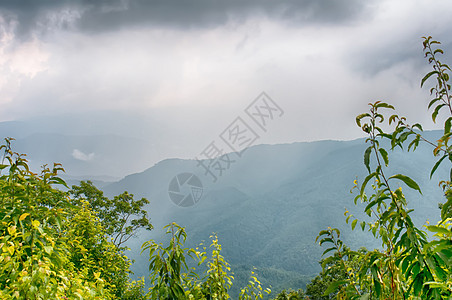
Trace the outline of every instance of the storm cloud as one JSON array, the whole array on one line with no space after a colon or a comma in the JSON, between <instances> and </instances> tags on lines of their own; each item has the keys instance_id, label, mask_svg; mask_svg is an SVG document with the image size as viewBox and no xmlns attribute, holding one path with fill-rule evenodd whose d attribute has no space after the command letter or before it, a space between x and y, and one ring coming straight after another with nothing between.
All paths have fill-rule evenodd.
<instances>
[{"instance_id":1,"label":"storm cloud","mask_svg":"<svg viewBox=\"0 0 452 300\"><path fill-rule=\"evenodd\" d=\"M7 1L1 4L4 15L14 19L18 22L17 33L19 37L29 37L32 32L41 31L54 27L66 29L75 29L93 33L97 32L112 31L135 26L149 26L174 28L183 30L193 28L213 28L230 23L241 23L254 16L260 16L301 26L311 24L320 26L324 25L345 24L371 16L369 8L371 1L348 0L305 0L301 1L295 0L286 1L256 0L245 1L241 0L195 0L191 1L181 0L133 0L68 1L40 1L26 0L24 1Z\"/></svg>"}]
</instances>

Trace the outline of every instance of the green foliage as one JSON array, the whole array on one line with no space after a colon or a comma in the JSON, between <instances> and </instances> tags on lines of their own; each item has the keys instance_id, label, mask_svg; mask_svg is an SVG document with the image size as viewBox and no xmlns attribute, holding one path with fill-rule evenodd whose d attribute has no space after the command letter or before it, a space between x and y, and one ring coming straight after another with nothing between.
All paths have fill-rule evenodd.
<instances>
[{"instance_id":1,"label":"green foliage","mask_svg":"<svg viewBox=\"0 0 452 300\"><path fill-rule=\"evenodd\" d=\"M73 186L69 192L72 196L74 205L78 205L84 200L88 201L92 209L96 212L106 230L106 233L112 237L114 244L119 247L133 237L138 229L143 228L150 231L153 228L148 218L147 210L142 209L144 205L149 204L149 200L143 198L139 200L135 200L132 194L125 192L111 199L104 196L102 191L96 188L91 181L81 181L79 186Z\"/></svg>"},{"instance_id":2,"label":"green foliage","mask_svg":"<svg viewBox=\"0 0 452 300\"><path fill-rule=\"evenodd\" d=\"M273 300L301 300L305 299L305 294L301 289L297 291L290 290L286 291L286 290L281 291ZM312 299L317 299L315 298L309 298Z\"/></svg>"},{"instance_id":3,"label":"green foliage","mask_svg":"<svg viewBox=\"0 0 452 300\"><path fill-rule=\"evenodd\" d=\"M340 286L344 287L343 281L352 283L360 267L359 255L368 252L364 247L358 250L358 255L345 246L343 246L341 242L335 241L341 245L339 250L332 256L325 258L320 261L322 268L322 272L311 281L306 287L306 294L309 299L335 299L339 293L340 295ZM333 240L337 238L332 234L336 230L328 229L327 234L332 236ZM330 247L324 253L332 251ZM334 290L331 293L328 289ZM335 246L333 250L337 250Z\"/></svg>"},{"instance_id":4,"label":"green foliage","mask_svg":"<svg viewBox=\"0 0 452 300\"><path fill-rule=\"evenodd\" d=\"M144 300L148 299L147 294L143 291L145 291L145 284L144 277L143 277L136 281L134 281L128 282L126 291L122 294L121 299L122 300Z\"/></svg>"},{"instance_id":5,"label":"green foliage","mask_svg":"<svg viewBox=\"0 0 452 300\"><path fill-rule=\"evenodd\" d=\"M221 245L219 244L217 235L211 235L210 237L212 241L209 250L212 249L210 258L208 260L207 258L206 249L202 252L195 250L196 259L198 260L198 266L201 266L207 259L205 276L199 281L199 276L195 275L195 269L193 269L187 278L186 284L188 288L187 295L188 299L230 299L229 291L232 285L234 278L231 273L231 269L229 264L221 254Z\"/></svg>"},{"instance_id":6,"label":"green foliage","mask_svg":"<svg viewBox=\"0 0 452 300\"><path fill-rule=\"evenodd\" d=\"M212 236L211 235L212 243L210 247L213 248L211 258L207 263L207 277L204 285L209 288L208 294L214 299L229 299L228 291L232 285L233 276L228 274L231 270L229 265L221 254L221 246L218 242L218 238L216 234Z\"/></svg>"},{"instance_id":7,"label":"green foliage","mask_svg":"<svg viewBox=\"0 0 452 300\"><path fill-rule=\"evenodd\" d=\"M269 288L263 289L260 282L255 275L254 271L252 271L248 285L241 289L239 297L239 300L264 299L264 294L270 294L271 290Z\"/></svg>"},{"instance_id":8,"label":"green foliage","mask_svg":"<svg viewBox=\"0 0 452 300\"><path fill-rule=\"evenodd\" d=\"M40 176L30 171L25 156L11 151L11 139L6 139L6 143L0 147L3 153L0 177L0 299L140 299L142 284L128 281L130 263L119 248L110 241L102 224L87 202L80 201L80 206L74 206L66 193L54 188L53 184L67 185L58 175L58 171L64 171L58 163L51 169L44 166Z\"/></svg>"},{"instance_id":9,"label":"green foliage","mask_svg":"<svg viewBox=\"0 0 452 300\"><path fill-rule=\"evenodd\" d=\"M0 175L0 299L53 299L76 298L93 299L101 296L108 300L108 292L103 289L105 283L101 280L90 280L85 272L77 269L71 261L72 254L69 250L67 237L64 231L69 203L68 199L63 192L53 188L51 184L65 184L56 174L63 169L56 163L52 170L44 166L40 176L29 170L27 162L23 155L11 151L11 139L6 139L6 144L0 146L4 153L0 168L7 173Z\"/></svg>"},{"instance_id":10,"label":"green foliage","mask_svg":"<svg viewBox=\"0 0 452 300\"><path fill-rule=\"evenodd\" d=\"M362 260L367 251L364 247L357 252L352 251L344 245L340 237L340 231L335 228L329 228L320 232L317 240L321 238L319 244L331 244L329 248L324 251L324 255L333 251L334 255L321 260L322 271L320 275L313 279L311 283L307 285L307 295L315 299L333 299L334 297L341 298L353 298L353 295L362 295L366 290L366 284L361 284L366 281L358 282L358 276L360 267L363 262Z\"/></svg>"},{"instance_id":11,"label":"green foliage","mask_svg":"<svg viewBox=\"0 0 452 300\"><path fill-rule=\"evenodd\" d=\"M452 295L452 281L451 268L452 264L451 200L450 194L452 177L447 180L439 182L445 192L446 202L441 204L441 220L438 225L425 227L428 231L435 233L432 240L428 239L427 231L414 225L401 184L422 194L419 185L410 177L402 174L388 175L389 155L380 140L385 139L390 140L391 150L408 144L408 150L415 150L421 141L433 145L433 155L440 157L430 172L431 177L447 157L452 163L452 154L449 144L452 116L448 117L444 124L444 134L436 143L429 141L422 136L422 128L420 124L409 125L404 118L394 114L389 117L389 125L395 125L392 133L386 133L381 125L385 119L384 110L394 110L394 106L378 101L370 104L370 111L356 117L356 123L368 136L366 142L370 144L364 154L364 162L369 174L360 185L355 180L355 187L358 193L355 199L355 204L359 201L366 205L364 211L373 220L359 222L362 230L368 229L376 239L380 240L382 249L362 253L349 251L343 246L338 229L329 229L319 233L320 243L332 245L323 254L333 251L335 255L327 258L324 263L334 262L336 268L341 268L346 274L345 278L333 281L325 291L325 295L337 292L337 299L365 299L371 297L381 299L449 299ZM425 55L433 66L433 70L422 79L421 86L430 78L436 78L436 84L430 91L434 98L428 106L433 109L432 118L435 122L439 113L444 107L451 116L452 114L448 66L440 62L436 55L444 53L441 49L435 49L438 42L429 37L423 40ZM351 225L354 230L358 222L352 215L348 215L346 221L353 219ZM352 264L354 259L360 263L358 271Z\"/></svg>"},{"instance_id":12,"label":"green foliage","mask_svg":"<svg viewBox=\"0 0 452 300\"><path fill-rule=\"evenodd\" d=\"M130 261L115 244L112 243L106 234L105 229L99 219L91 209L88 202L82 202L82 206L71 211L65 230L65 234L68 241L68 250L72 253L70 260L76 269L84 273L86 277L91 281L102 280L105 284L103 285L117 297L121 298L128 288Z\"/></svg>"},{"instance_id":13,"label":"green foliage","mask_svg":"<svg viewBox=\"0 0 452 300\"><path fill-rule=\"evenodd\" d=\"M172 223L164 227L167 231L166 234L171 234L169 245L166 247L153 241L152 240L144 243L142 247L142 252L149 250L149 259L150 261L149 270L151 274L151 283L150 294L153 299L184 299L185 295L183 277L184 271L188 270L185 254L191 255L192 250L184 248L183 247L186 237L185 229L174 223Z\"/></svg>"},{"instance_id":14,"label":"green foliage","mask_svg":"<svg viewBox=\"0 0 452 300\"><path fill-rule=\"evenodd\" d=\"M217 300L230 299L229 289L231 289L234 278L229 264L221 254L221 245L219 244L217 235L211 235L212 242L208 250L203 246L203 251L199 251L199 247L195 249L184 248L183 245L186 239L185 229L174 222L164 227L170 238L168 246L166 247L151 240L143 244L142 251L149 251L150 261L149 269L151 273L151 284L149 296L153 299L185 299L208 300ZM270 289L263 289L259 281L252 271L249 283L246 287L241 290L239 299L263 299L264 294L270 294ZM189 268L186 260L187 256L191 258L196 262L198 267L205 266L203 274L198 274L195 267ZM210 252L209 256L206 254Z\"/></svg>"}]
</instances>

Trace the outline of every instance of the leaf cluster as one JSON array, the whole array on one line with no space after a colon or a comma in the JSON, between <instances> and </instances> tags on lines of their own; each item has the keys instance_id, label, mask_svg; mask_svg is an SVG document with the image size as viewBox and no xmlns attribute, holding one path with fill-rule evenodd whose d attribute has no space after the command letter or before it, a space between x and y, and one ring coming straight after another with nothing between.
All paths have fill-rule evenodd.
<instances>
[{"instance_id":1,"label":"leaf cluster","mask_svg":"<svg viewBox=\"0 0 452 300\"><path fill-rule=\"evenodd\" d=\"M43 165L40 175L30 171L26 157L13 151L11 146L13 139L8 138L0 147L2 154L0 172L0 299L118 299L127 294L140 294L131 289L138 284L130 282L128 277L130 262L119 248L109 241L104 227L87 202L80 202L81 206L74 206L67 194L53 186L58 185L68 186L59 176L59 172L64 171L60 164L54 164L53 169Z\"/></svg>"},{"instance_id":2,"label":"leaf cluster","mask_svg":"<svg viewBox=\"0 0 452 300\"><path fill-rule=\"evenodd\" d=\"M444 51L435 47L440 43L427 36L423 43L425 55L434 69L422 78L421 87L430 78L436 78L435 85L430 91L435 98L431 100L428 107L433 109L432 118L435 122L439 113L443 108L451 115L445 120L443 136L436 142L429 141L422 134L421 124L408 125L406 118L393 114L388 117L388 124L394 126L392 132L386 132L382 125L386 119L384 110L395 111L392 105L378 101L370 104L369 112L357 116L356 123L368 136L366 141L369 145L364 154L364 164L369 173L360 185L356 180L354 188L357 192L354 203L360 202L366 205L364 211L372 221L360 221L346 211L346 221L350 223L353 230L359 222L362 231L367 229L381 244L381 249L361 253L348 251L339 238L341 233L336 229L329 229L319 233L320 244L331 244L329 248L324 251L324 255L331 251L334 255L324 259L324 265L334 262L335 269L339 267L346 273L345 279L337 280L331 283L327 289L325 295L335 292L338 298L357 299L367 299L373 297L380 299L448 299L452 296L451 265L452 267L451 195L452 167L451 178L439 182L445 192L446 203L441 203L441 220L437 225L420 228L414 225L411 216L413 210L408 208L401 184L422 194L420 186L409 176L402 174L388 175L389 152L397 147L403 148L408 143L407 151L415 151L421 141L432 146L432 154L439 158L430 172L430 178L444 161L452 162L452 156L449 141L451 133L452 114L449 78L450 67L439 61L437 56ZM360 262L358 270L350 266L351 256ZM385 139L389 141L390 148L386 150L381 141ZM428 232L433 233L433 239L429 239Z\"/></svg>"},{"instance_id":3,"label":"leaf cluster","mask_svg":"<svg viewBox=\"0 0 452 300\"><path fill-rule=\"evenodd\" d=\"M129 194L127 191L110 199L104 196L103 192L96 187L91 181L81 181L78 187L75 184L69 192L74 205L81 205L82 201L87 201L91 207L97 214L102 223L105 228L107 234L112 237L114 244L120 247L136 234L139 229L152 230L153 226L148 218L148 212L144 209L145 205L149 204L149 200L145 198L135 200L133 194Z\"/></svg>"}]
</instances>

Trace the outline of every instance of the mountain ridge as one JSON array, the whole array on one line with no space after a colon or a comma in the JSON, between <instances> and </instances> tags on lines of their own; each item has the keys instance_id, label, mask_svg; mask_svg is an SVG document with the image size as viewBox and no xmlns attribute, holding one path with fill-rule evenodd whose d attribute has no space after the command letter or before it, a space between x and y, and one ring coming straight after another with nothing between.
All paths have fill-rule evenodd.
<instances>
[{"instance_id":1,"label":"mountain ridge","mask_svg":"<svg viewBox=\"0 0 452 300\"><path fill-rule=\"evenodd\" d=\"M359 230L352 231L345 222L344 211L348 210L359 218L365 218L361 207L353 204L354 195L349 193L355 179L363 180L367 174L363 161L363 153L367 146L364 138L350 141L336 141L302 142L272 145L257 145L246 150L241 157L235 157L237 161L214 183L204 174L204 170L196 166L196 160L178 159L166 159L139 173L132 174L103 188L108 197L126 190L138 197L147 197L151 202L147 208L155 228L154 232L142 232L129 246L137 250L144 240L166 241L160 228L171 222L175 222L187 229L187 246L194 247L202 241L207 241L213 232L217 233L226 259L237 269L257 267L262 270L269 266L275 272L288 272L299 275L290 279L296 281L321 271L318 264L322 250L314 241L319 231L331 226L341 229L343 240L352 248L365 245L371 248L378 247L378 243L366 232ZM388 171L411 175L425 190L423 199L414 191L406 191L407 199L416 212L414 219L420 226L429 218L432 223L439 214L437 204L443 193L429 178L429 172L434 163L430 147L421 144L415 153L407 153L398 148L390 153L390 165ZM185 172L192 173L200 178L204 187L204 194L200 201L191 207L179 207L172 203L168 195L168 184L175 175ZM146 275L147 258L133 251L130 256L137 260L133 270L138 275ZM270 277L263 280L274 286L281 287L285 283L272 278L271 272L264 272ZM437 176L449 176L444 169L439 170ZM441 132L427 132L426 135L434 137Z\"/></svg>"}]
</instances>

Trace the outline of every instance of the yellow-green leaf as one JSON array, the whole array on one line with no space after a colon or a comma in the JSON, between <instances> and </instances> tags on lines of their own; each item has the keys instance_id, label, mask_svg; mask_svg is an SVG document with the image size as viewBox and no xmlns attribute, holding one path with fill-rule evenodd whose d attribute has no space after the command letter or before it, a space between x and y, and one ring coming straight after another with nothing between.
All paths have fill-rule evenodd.
<instances>
[{"instance_id":1,"label":"yellow-green leaf","mask_svg":"<svg viewBox=\"0 0 452 300\"><path fill-rule=\"evenodd\" d=\"M38 220L33 220L32 222L32 226L36 228L39 227L40 223Z\"/></svg>"},{"instance_id":2,"label":"yellow-green leaf","mask_svg":"<svg viewBox=\"0 0 452 300\"><path fill-rule=\"evenodd\" d=\"M358 219L354 219L356 220L353 220L351 225L352 229L353 230L354 230L358 221Z\"/></svg>"},{"instance_id":3,"label":"yellow-green leaf","mask_svg":"<svg viewBox=\"0 0 452 300\"><path fill-rule=\"evenodd\" d=\"M8 227L8 232L10 235L14 235L14 234L16 231L16 226L10 226L12 227Z\"/></svg>"},{"instance_id":4,"label":"yellow-green leaf","mask_svg":"<svg viewBox=\"0 0 452 300\"><path fill-rule=\"evenodd\" d=\"M28 213L24 213L19 217L19 221L23 221L28 215L31 215Z\"/></svg>"}]
</instances>

